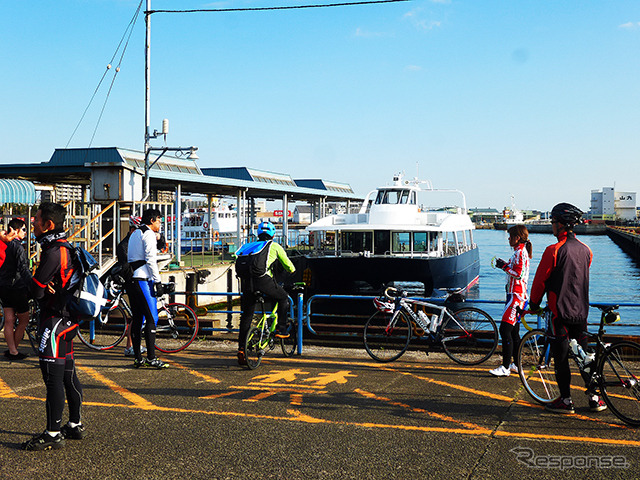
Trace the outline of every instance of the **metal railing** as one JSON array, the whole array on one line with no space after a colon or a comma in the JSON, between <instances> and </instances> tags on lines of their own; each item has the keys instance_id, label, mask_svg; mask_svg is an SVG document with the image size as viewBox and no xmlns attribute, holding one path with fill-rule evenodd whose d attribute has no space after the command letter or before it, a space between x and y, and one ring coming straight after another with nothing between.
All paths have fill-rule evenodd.
<instances>
[{"instance_id":1,"label":"metal railing","mask_svg":"<svg viewBox=\"0 0 640 480\"><path fill-rule=\"evenodd\" d=\"M298 333L297 352L300 356L303 351L303 340L305 327L309 334L319 336L341 337L347 339L352 339L360 334L357 330L364 325L369 316L374 313L374 308L371 303L371 311L364 314L329 312L320 312L314 311L314 307L321 301L327 301L333 305L336 301L353 302L371 302L376 296L319 294L309 297L305 305L304 295L300 292L294 300L289 296L289 316L298 322ZM499 324L504 300L494 300L466 299L462 304L467 305L481 305ZM226 309L207 308L207 313L227 315L227 324L225 328L201 327L203 331L220 331L233 332L238 330L233 327L232 315L242 315L241 309L229 308L229 302ZM606 326L610 335L635 336L639 335L640 329L640 322L636 323L618 323ZM176 292L187 297L204 295L226 297L229 301L234 298L240 298L242 294L238 292ZM640 304L619 302L612 303L594 302L593 304L619 305L619 309L624 311L639 308ZM442 297L411 297L417 299L442 305L446 299ZM588 327L598 327L600 313L594 307L590 318L598 318L598 322L589 322ZM621 331L623 328L636 330L628 333ZM624 322L625 314L620 314ZM494 308L485 308L490 305ZM195 305L200 308L205 307Z\"/></svg>"}]
</instances>

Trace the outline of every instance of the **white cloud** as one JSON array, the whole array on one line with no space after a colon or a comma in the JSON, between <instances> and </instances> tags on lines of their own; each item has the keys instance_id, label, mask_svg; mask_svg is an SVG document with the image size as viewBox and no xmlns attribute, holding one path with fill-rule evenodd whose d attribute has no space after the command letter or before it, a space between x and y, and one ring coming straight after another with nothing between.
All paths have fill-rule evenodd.
<instances>
[{"instance_id":1,"label":"white cloud","mask_svg":"<svg viewBox=\"0 0 640 480\"><path fill-rule=\"evenodd\" d=\"M417 29L425 31L429 31L442 26L442 22L435 20L431 20L423 18L423 8L416 8L404 14L404 18L408 19Z\"/></svg>"},{"instance_id":2,"label":"white cloud","mask_svg":"<svg viewBox=\"0 0 640 480\"><path fill-rule=\"evenodd\" d=\"M414 72L421 71L424 69L421 66L415 65L408 65L406 68L406 70L411 71L416 71Z\"/></svg>"},{"instance_id":3,"label":"white cloud","mask_svg":"<svg viewBox=\"0 0 640 480\"><path fill-rule=\"evenodd\" d=\"M354 37L367 38L389 37L393 35L392 34L383 32L372 32L361 29L363 28L358 27L354 33Z\"/></svg>"},{"instance_id":4,"label":"white cloud","mask_svg":"<svg viewBox=\"0 0 640 480\"><path fill-rule=\"evenodd\" d=\"M640 27L640 22L628 22L623 24L622 24L617 28L626 29L635 29Z\"/></svg>"}]
</instances>

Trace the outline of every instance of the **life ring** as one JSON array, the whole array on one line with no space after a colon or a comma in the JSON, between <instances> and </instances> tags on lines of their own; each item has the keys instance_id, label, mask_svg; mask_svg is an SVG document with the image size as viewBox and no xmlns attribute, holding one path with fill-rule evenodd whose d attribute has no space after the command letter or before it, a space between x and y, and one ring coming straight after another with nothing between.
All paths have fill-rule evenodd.
<instances>
[{"instance_id":1,"label":"life ring","mask_svg":"<svg viewBox=\"0 0 640 480\"><path fill-rule=\"evenodd\" d=\"M215 230L212 235L213 241L214 243L219 241L220 240L220 236L219 231Z\"/></svg>"},{"instance_id":2,"label":"life ring","mask_svg":"<svg viewBox=\"0 0 640 480\"><path fill-rule=\"evenodd\" d=\"M208 225L209 226L207 222L203 222L202 227L203 225L203 229L206 229L204 230L208 229Z\"/></svg>"}]
</instances>

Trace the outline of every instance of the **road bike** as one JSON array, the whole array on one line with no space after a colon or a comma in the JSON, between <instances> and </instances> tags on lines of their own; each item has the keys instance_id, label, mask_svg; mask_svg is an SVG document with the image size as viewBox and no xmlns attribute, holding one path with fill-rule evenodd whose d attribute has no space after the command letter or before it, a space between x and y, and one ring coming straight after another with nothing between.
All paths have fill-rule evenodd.
<instances>
[{"instance_id":1,"label":"road bike","mask_svg":"<svg viewBox=\"0 0 640 480\"><path fill-rule=\"evenodd\" d=\"M407 351L412 338L418 337L425 341L428 346L441 346L446 354L455 362L465 365L475 365L486 361L496 350L498 343L498 329L496 323L489 314L475 307L465 307L452 311L447 305L441 306L426 301L408 298L406 292L389 286L382 296L373 300L377 310L367 321L364 328L364 346L370 356L380 362L389 362L397 360Z\"/></svg>"},{"instance_id":2,"label":"road bike","mask_svg":"<svg viewBox=\"0 0 640 480\"><path fill-rule=\"evenodd\" d=\"M634 426L640 426L640 345L634 342L623 340L608 343L604 343L605 326L620 320L617 305L594 304L593 306L601 310L601 316L598 332L594 334L587 332L590 345L585 357L577 355L570 347L569 356L576 364L585 382L587 393L601 396L612 413L625 423ZM555 338L552 334L549 309L545 309L542 314L547 328L531 330L522 337L518 352L519 376L527 392L539 403L546 404L553 402L560 396L555 376L554 361L552 348Z\"/></svg>"},{"instance_id":3,"label":"road bike","mask_svg":"<svg viewBox=\"0 0 640 480\"><path fill-rule=\"evenodd\" d=\"M78 336L81 342L90 348L96 350L109 350L118 345L125 337L131 323L132 313L130 306L124 296L124 280L118 275L105 279L105 287L109 293L110 300L97 318L81 322L78 329ZM172 293L175 288L175 283L164 284L165 294L158 298L158 322L156 326L156 336L155 347L163 353L173 353L178 352L188 347L196 337L199 327L199 320L194 311L187 305L180 303L166 301L166 294Z\"/></svg>"},{"instance_id":4,"label":"road bike","mask_svg":"<svg viewBox=\"0 0 640 480\"><path fill-rule=\"evenodd\" d=\"M257 368L266 352L274 349L278 339L283 353L287 357L292 356L295 352L297 347L298 327L297 322L291 318L287 319L286 325L286 329L289 334L288 338L277 339L275 335L278 319L277 311L278 305L277 301L271 310L266 307L267 300L262 292L257 291L255 294L257 298L257 307L252 320L252 325L247 334L244 346L245 356L248 368L253 369ZM294 291L298 291L304 287L304 283L294 284Z\"/></svg>"}]
</instances>

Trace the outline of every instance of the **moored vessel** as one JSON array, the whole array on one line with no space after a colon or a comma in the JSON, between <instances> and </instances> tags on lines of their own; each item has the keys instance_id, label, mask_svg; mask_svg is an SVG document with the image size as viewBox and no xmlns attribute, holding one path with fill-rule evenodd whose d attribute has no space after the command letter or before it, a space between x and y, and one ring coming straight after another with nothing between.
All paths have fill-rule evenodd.
<instances>
[{"instance_id":1,"label":"moored vessel","mask_svg":"<svg viewBox=\"0 0 640 480\"><path fill-rule=\"evenodd\" d=\"M323 218L308 226L309 241L313 248L310 254L295 259L297 268L313 293L365 294L379 291L383 285L393 282L422 282L425 295L432 295L435 290L463 290L477 282L479 274L479 261L478 248L473 238L474 226L467 212L465 196L461 191L434 189L429 181L405 180L400 173L394 177L393 184L369 192L358 212L332 215ZM436 194L444 193L461 198L461 204L453 207L427 207L426 197L432 200Z\"/></svg>"}]
</instances>

